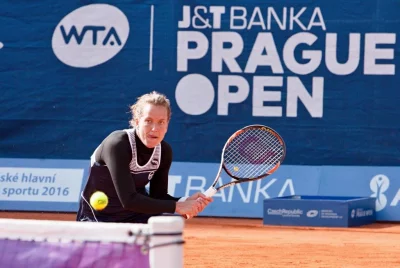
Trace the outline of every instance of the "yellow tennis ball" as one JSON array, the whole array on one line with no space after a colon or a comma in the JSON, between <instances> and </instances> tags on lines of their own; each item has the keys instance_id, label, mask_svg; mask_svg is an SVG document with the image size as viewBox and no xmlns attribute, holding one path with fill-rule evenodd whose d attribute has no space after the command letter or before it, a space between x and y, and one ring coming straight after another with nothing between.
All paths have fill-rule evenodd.
<instances>
[{"instance_id":1,"label":"yellow tennis ball","mask_svg":"<svg viewBox=\"0 0 400 268\"><path fill-rule=\"evenodd\" d=\"M239 169L239 167L235 166L234 169L234 171L238 171Z\"/></svg>"},{"instance_id":2,"label":"yellow tennis ball","mask_svg":"<svg viewBox=\"0 0 400 268\"><path fill-rule=\"evenodd\" d=\"M108 199L107 195L103 192L99 191L95 191L97 192L93 193L90 199L90 203L91 205L94 209L99 211L104 209L108 204Z\"/></svg>"}]
</instances>

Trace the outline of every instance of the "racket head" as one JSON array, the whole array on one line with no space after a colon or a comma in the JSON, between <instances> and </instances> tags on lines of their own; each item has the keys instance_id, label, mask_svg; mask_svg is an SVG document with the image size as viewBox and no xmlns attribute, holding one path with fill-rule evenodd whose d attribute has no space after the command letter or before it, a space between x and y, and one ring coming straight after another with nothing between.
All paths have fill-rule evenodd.
<instances>
[{"instance_id":1,"label":"racket head","mask_svg":"<svg viewBox=\"0 0 400 268\"><path fill-rule=\"evenodd\" d=\"M282 137L273 129L267 126L261 125L249 125L235 132L227 141L223 149L222 158L222 167L227 174L236 180L254 180L262 178L271 174L277 170L283 161L286 155L286 145Z\"/></svg>"}]
</instances>

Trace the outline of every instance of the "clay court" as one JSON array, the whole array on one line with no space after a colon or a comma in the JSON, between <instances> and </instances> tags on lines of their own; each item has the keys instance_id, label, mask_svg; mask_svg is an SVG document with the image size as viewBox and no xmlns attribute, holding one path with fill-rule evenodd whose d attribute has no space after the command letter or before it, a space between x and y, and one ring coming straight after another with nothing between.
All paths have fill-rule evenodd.
<instances>
[{"instance_id":1,"label":"clay court","mask_svg":"<svg viewBox=\"0 0 400 268\"><path fill-rule=\"evenodd\" d=\"M400 267L400 224L379 223L359 228L303 228L291 227L263 226L261 219L194 218L186 222L184 234L185 242L184 255L184 261L185 267L205 268L218 267L224 268L239 267L266 268L273 267L354 268L359 267L368 268L385 267L383 268ZM47 213L34 213L2 212L0 217L5 218L27 219L74 220L75 214Z\"/></svg>"}]
</instances>

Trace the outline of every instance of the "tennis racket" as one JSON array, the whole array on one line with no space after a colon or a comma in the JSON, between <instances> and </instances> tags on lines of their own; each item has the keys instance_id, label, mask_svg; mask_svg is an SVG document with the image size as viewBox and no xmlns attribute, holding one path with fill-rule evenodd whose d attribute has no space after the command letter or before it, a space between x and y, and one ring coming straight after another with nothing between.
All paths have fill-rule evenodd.
<instances>
[{"instance_id":1,"label":"tennis racket","mask_svg":"<svg viewBox=\"0 0 400 268\"><path fill-rule=\"evenodd\" d=\"M203 194L210 198L221 189L237 184L261 179L275 172L279 167L283 161L286 155L286 146L284 140L276 131L269 127L262 125L250 125L234 132L226 142L222 150L220 167L212 185ZM221 175L222 169L234 180L218 187L216 187ZM183 216L188 219L188 214Z\"/></svg>"}]
</instances>

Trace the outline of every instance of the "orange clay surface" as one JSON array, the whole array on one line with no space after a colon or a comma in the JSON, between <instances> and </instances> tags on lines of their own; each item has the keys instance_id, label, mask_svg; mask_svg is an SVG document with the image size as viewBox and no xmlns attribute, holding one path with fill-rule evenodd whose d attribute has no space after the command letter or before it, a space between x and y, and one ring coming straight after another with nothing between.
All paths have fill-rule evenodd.
<instances>
[{"instance_id":1,"label":"orange clay surface","mask_svg":"<svg viewBox=\"0 0 400 268\"><path fill-rule=\"evenodd\" d=\"M265 267L300 267L351 268L355 267L376 268L400 267L400 224L393 224L379 223L359 228L304 228L298 227L264 226L261 219L242 219L208 218L200 217L186 221L184 233L185 242L184 249L184 267L206 268L211 267L215 268L248 267L256 268ZM0 212L0 218L35 219L64 220L74 220L75 214L45 213Z\"/></svg>"}]
</instances>

